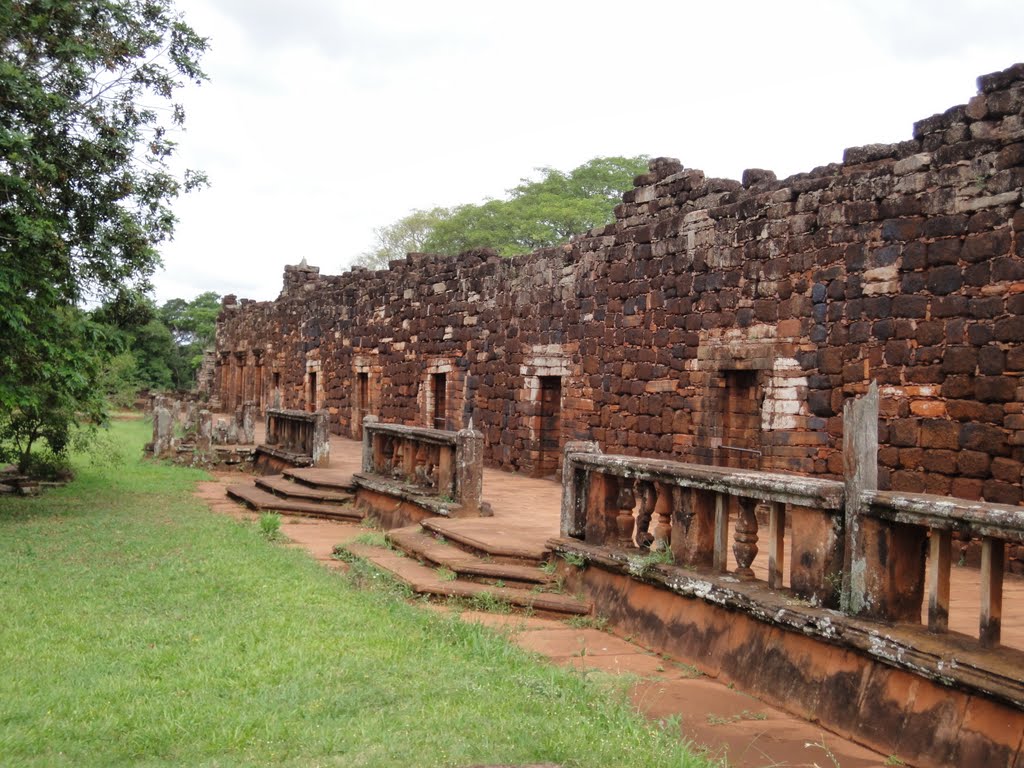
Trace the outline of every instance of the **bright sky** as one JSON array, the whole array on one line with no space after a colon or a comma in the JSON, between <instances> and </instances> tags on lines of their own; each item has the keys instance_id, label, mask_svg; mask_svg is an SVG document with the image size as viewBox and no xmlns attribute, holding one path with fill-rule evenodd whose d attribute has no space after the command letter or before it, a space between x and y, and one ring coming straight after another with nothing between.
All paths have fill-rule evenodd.
<instances>
[{"instance_id":1,"label":"bright sky","mask_svg":"<svg viewBox=\"0 0 1024 768\"><path fill-rule=\"evenodd\" d=\"M374 242L373 230L420 208L472 203L499 196L540 165L568 170L598 155L672 156L710 176L738 178L746 167L770 168L781 177L839 160L845 147L909 139L913 122L966 101L976 93L975 77L1024 60L1024 2L1015 0L870 0L787 2L739 1L477 0L176 0L190 25L212 42L204 63L210 82L183 93L188 129L179 137L181 165L207 171L212 187L179 199L177 238L163 249L164 269L155 276L158 301L213 291L264 300L278 296L283 266L305 258L324 273L338 274Z\"/></svg>"}]
</instances>

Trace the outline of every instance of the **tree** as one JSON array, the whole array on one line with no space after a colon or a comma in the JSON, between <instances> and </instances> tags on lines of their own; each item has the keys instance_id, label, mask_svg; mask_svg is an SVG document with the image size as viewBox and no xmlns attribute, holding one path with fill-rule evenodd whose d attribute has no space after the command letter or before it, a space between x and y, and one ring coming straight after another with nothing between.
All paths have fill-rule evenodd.
<instances>
[{"instance_id":1,"label":"tree","mask_svg":"<svg viewBox=\"0 0 1024 768\"><path fill-rule=\"evenodd\" d=\"M536 169L543 175L538 180L522 179L519 185L507 191L508 198L448 208L418 209L394 223L374 230L378 240L377 248L359 255L355 264L378 269L387 267L389 261L403 258L407 252L424 251L454 256L471 249L492 248L502 255L510 256L566 242L570 237L609 222L623 192L631 188L634 177L647 171L647 157L598 157L566 173L548 167Z\"/></svg>"},{"instance_id":2,"label":"tree","mask_svg":"<svg viewBox=\"0 0 1024 768\"><path fill-rule=\"evenodd\" d=\"M373 229L378 242L374 249L360 254L355 263L360 266L376 269L386 269L390 261L404 258L407 253L422 251L427 238L436 226L452 214L448 209L437 207L429 210L416 209L393 224Z\"/></svg>"},{"instance_id":3,"label":"tree","mask_svg":"<svg viewBox=\"0 0 1024 768\"><path fill-rule=\"evenodd\" d=\"M171 331L177 344L181 346L198 346L200 351L213 343L216 329L216 320L221 310L220 295L215 292L204 292L189 302L183 299L171 299L161 306L157 313L159 318Z\"/></svg>"},{"instance_id":4,"label":"tree","mask_svg":"<svg viewBox=\"0 0 1024 768\"><path fill-rule=\"evenodd\" d=\"M180 192L204 183L202 175L186 172L180 179L168 170L176 146L170 131L183 124L184 112L171 99L183 82L204 80L198 61L207 44L177 15L170 0L10 0L0 4L0 293L0 410L5 414L0 427L0 441L12 441L12 424L35 419L44 403L55 403L49 418L63 421L68 429L78 411L99 418L90 396L102 365L88 353L102 329L76 308L83 300L109 298L127 286L142 290L159 261L157 246L171 235L175 221L169 205ZM58 453L64 448L58 428L43 436Z\"/></svg>"},{"instance_id":5,"label":"tree","mask_svg":"<svg viewBox=\"0 0 1024 768\"><path fill-rule=\"evenodd\" d=\"M424 251L453 255L476 248L492 248L502 255L509 256L563 243L575 234L580 234L610 221L624 191L631 188L633 179L647 170L647 157L598 157L566 173L548 167L536 169L542 174L539 180L523 179L519 185L509 190L507 199L487 201L478 205L470 204L448 209L418 210L389 226L375 230L380 242L376 250L363 254L357 263L378 268L386 267L388 261L401 258L409 251Z\"/></svg>"},{"instance_id":6,"label":"tree","mask_svg":"<svg viewBox=\"0 0 1024 768\"><path fill-rule=\"evenodd\" d=\"M134 399L134 392L143 388L162 390L171 389L186 389L192 386L204 349L213 342L216 318L220 310L220 297L214 292L204 292L191 301L171 299L158 308L150 297L138 291L123 290L90 313L90 318L104 328L110 362L105 367L103 389L115 400Z\"/></svg>"},{"instance_id":7,"label":"tree","mask_svg":"<svg viewBox=\"0 0 1024 768\"><path fill-rule=\"evenodd\" d=\"M157 318L169 331L173 339L174 361L171 366L173 387L181 389L189 388L194 384L196 372L202 361L204 350L213 344L216 331L216 319L221 310L220 295L214 292L205 292L190 301L171 299L157 310Z\"/></svg>"}]
</instances>

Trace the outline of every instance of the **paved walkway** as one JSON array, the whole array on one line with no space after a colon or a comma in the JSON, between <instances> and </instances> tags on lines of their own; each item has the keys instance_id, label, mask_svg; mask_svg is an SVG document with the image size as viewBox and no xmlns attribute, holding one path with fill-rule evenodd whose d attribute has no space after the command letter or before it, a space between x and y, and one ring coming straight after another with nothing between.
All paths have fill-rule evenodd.
<instances>
[{"instance_id":1,"label":"paved walkway","mask_svg":"<svg viewBox=\"0 0 1024 768\"><path fill-rule=\"evenodd\" d=\"M495 517L442 520L437 521L435 528L457 531L470 538L494 542L540 554L549 538L558 536L561 499L561 484L552 480L536 479L495 469L484 468L483 498L492 504ZM951 571L950 630L977 638L980 611L980 575L977 568L955 567ZM1005 646L1024 650L1024 611L1015 610L1016 606L1024 605L1024 577L1007 574L1004 581L1004 610L1002 620L1002 641ZM346 472L359 471L361 464L361 443L337 436L331 436L331 471ZM767 581L767 557L763 550L753 564L754 575L761 580ZM729 570L735 569L736 563L730 546L728 556ZM788 535L784 551L787 563L790 557ZM923 607L923 623L927 623L927 599ZM783 582L788 585L788 568Z\"/></svg>"},{"instance_id":2,"label":"paved walkway","mask_svg":"<svg viewBox=\"0 0 1024 768\"><path fill-rule=\"evenodd\" d=\"M712 756L726 757L734 768L830 766L829 752L845 768L879 768L886 764L886 757L774 708L703 675L697 668L662 656L608 632L551 619L461 611L461 618L491 626L523 648L549 658L554 663L578 668L582 674L626 676L628 696L640 712L659 721L678 719L681 735ZM494 517L434 521L459 532L461 538L481 537L493 543L496 539L511 549L543 549L543 542L558 534L561 486L553 481L528 478L488 468L484 474L484 497L494 508ZM335 545L351 541L367 531L362 526L343 522L296 517L283 519L281 531L329 569L346 567L331 556ZM257 517L225 498L225 485L237 480L236 472L199 485L198 495L216 510L246 520ZM330 475L337 477L360 469L360 443L332 435ZM434 605L433 610L450 611L445 605Z\"/></svg>"},{"instance_id":3,"label":"paved walkway","mask_svg":"<svg viewBox=\"0 0 1024 768\"><path fill-rule=\"evenodd\" d=\"M582 674L626 676L629 698L641 713L660 721L678 719L681 735L712 756L726 757L733 768L766 768L830 766L826 748L844 768L880 768L886 764L886 757L765 704L702 675L695 667L669 659L597 628L574 627L560 620L467 611L459 613L463 620L479 622L496 629L523 648L549 658L553 663L576 667ZM296 517L283 519L281 532L329 569L340 569L346 566L331 556L335 545L349 542L367 532L362 526L336 521ZM223 489L238 478L234 472L200 484L197 494L215 510L244 520L258 517L227 499ZM442 604L431 608L443 613L452 610Z\"/></svg>"},{"instance_id":4,"label":"paved walkway","mask_svg":"<svg viewBox=\"0 0 1024 768\"><path fill-rule=\"evenodd\" d=\"M838 765L849 768L886 765L888 758L716 682L682 660L669 659L609 633L591 628L574 627L557 620L465 612L461 618L486 624L507 633L510 640L557 663L577 667L585 674L629 675L629 695L637 709L653 719L678 718L681 735L715 755L727 757L731 766L742 767ZM434 526L468 541L476 540L539 556L547 539L558 535L562 486L554 481L535 479L493 469L484 469L484 497L495 510L492 518L434 519ZM366 530L349 523L301 518L286 518L281 531L330 569L342 567L331 555L335 545L352 540ZM967 567L953 570L951 628L974 636L977 632L978 572ZM361 442L331 435L331 463L324 473L339 480L361 469ZM223 497L223 482L204 484L199 493L217 509L239 516L248 515ZM1004 643L1024 648L1024 617L1011 613L1004 615ZM1004 589L1006 606L1015 606L1024 595L1024 579L1008 576ZM764 566L764 557L755 562L755 572Z\"/></svg>"}]
</instances>

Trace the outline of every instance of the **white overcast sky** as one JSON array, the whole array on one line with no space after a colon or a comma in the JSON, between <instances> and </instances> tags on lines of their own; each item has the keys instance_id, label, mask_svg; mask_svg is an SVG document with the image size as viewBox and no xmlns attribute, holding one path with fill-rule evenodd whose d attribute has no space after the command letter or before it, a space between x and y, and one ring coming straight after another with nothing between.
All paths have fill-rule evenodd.
<instances>
[{"instance_id":1,"label":"white overcast sky","mask_svg":"<svg viewBox=\"0 0 1024 768\"><path fill-rule=\"evenodd\" d=\"M211 187L178 199L176 239L163 248L164 267L154 278L158 302L210 290L263 300L278 296L283 266L305 258L324 273L338 274L374 242L373 230L417 209L477 202L501 195L538 166L568 169L601 155L671 156L712 176L738 177L746 167L772 168L780 177L839 160L846 146L910 139L913 122L973 97L976 77L1024 60L1024 3L1020 0L885 0L788 2L547 0L486 1L482 0L177 0L187 20L212 45L203 63L210 82L182 93L188 128L179 138L181 164L208 172Z\"/></svg>"}]
</instances>

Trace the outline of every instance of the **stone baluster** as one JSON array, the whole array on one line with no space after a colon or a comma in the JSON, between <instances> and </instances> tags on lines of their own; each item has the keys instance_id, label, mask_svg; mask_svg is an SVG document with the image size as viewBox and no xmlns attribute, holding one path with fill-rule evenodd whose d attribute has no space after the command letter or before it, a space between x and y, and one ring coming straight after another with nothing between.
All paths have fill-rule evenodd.
<instances>
[{"instance_id":1,"label":"stone baluster","mask_svg":"<svg viewBox=\"0 0 1024 768\"><path fill-rule=\"evenodd\" d=\"M630 547L634 546L633 537L635 522L632 509L636 506L636 500L631 481L627 479L623 479L620 484L617 500L618 512L616 518L616 528L619 546Z\"/></svg>"},{"instance_id":2,"label":"stone baluster","mask_svg":"<svg viewBox=\"0 0 1024 768\"><path fill-rule=\"evenodd\" d=\"M429 485L429 480L427 475L428 467L428 459L426 447L423 443L415 442L415 469L414 473L415 477L414 482L420 485Z\"/></svg>"},{"instance_id":3,"label":"stone baluster","mask_svg":"<svg viewBox=\"0 0 1024 768\"><path fill-rule=\"evenodd\" d=\"M655 551L671 550L671 518L673 506L677 496L677 490L681 500L682 489L677 486L668 487L659 485L655 487L656 500L654 505L655 525L653 533L654 547Z\"/></svg>"},{"instance_id":4,"label":"stone baluster","mask_svg":"<svg viewBox=\"0 0 1024 768\"><path fill-rule=\"evenodd\" d=\"M655 485L647 480L638 484L639 498L639 507L636 525L636 545L642 549L649 549L655 538L650 531L650 527L653 516L657 495Z\"/></svg>"},{"instance_id":5,"label":"stone baluster","mask_svg":"<svg viewBox=\"0 0 1024 768\"><path fill-rule=\"evenodd\" d=\"M758 552L758 524L755 512L756 501L752 499L740 497L738 501L739 511L734 536L733 552L737 563L736 576L751 580L754 576L751 566Z\"/></svg>"},{"instance_id":6,"label":"stone baluster","mask_svg":"<svg viewBox=\"0 0 1024 768\"><path fill-rule=\"evenodd\" d=\"M398 438L392 437L390 442L392 455L391 462L391 473L392 477L397 478L407 475L405 463L404 441Z\"/></svg>"}]
</instances>

